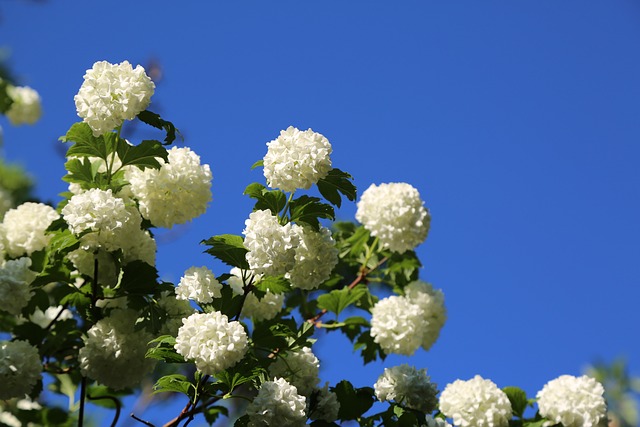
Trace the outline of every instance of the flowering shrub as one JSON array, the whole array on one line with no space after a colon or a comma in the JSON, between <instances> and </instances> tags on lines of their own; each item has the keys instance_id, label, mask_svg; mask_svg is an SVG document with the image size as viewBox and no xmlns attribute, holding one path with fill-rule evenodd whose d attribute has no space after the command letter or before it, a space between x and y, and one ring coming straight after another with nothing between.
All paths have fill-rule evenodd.
<instances>
[{"instance_id":1,"label":"flowering shrub","mask_svg":"<svg viewBox=\"0 0 640 427\"><path fill-rule=\"evenodd\" d=\"M420 279L420 262L413 250L427 238L431 216L417 190L407 183L372 185L359 198L355 222L335 222L335 208L358 199L351 175L333 166L329 139L318 133L289 127L267 145L266 155L253 166L263 167L266 184L250 183L243 193L255 201L241 234L218 234L202 241L207 253L226 266L220 272L215 265L189 268L177 284L160 280L155 264L154 229L185 223L204 213L211 200L211 170L192 149L172 147L178 133L173 124L147 109L156 86L140 67L124 62L116 65L101 61L90 68L74 101L82 122L73 124L61 140L68 145L65 177L70 189L55 209L43 204L25 203L7 211L0 229L0 327L8 339L0 342L0 374L1 424L83 425L85 400L106 400L119 409L119 397L135 392L144 378L153 377L155 393L180 393L186 405L166 426L188 425L196 415L211 423L230 414L225 402L249 401L233 424L237 426L335 426L351 421L363 426L450 426L449 419L457 426L532 427L562 423L567 427L594 426L606 416L601 386L593 380L562 377L549 383L538 395L540 411L530 418L524 411L535 403L516 387L502 388L478 375L469 381L456 380L440 391L423 369L405 364L385 369L375 385L356 387L347 380L320 387L321 361L311 352L315 330L345 334L365 364L393 353L408 355L435 345L447 318L443 292ZM120 135L124 121L135 119L163 133L159 140L127 141ZM68 412L37 401L45 383L52 392L71 397ZM0 113L23 106L23 100L4 101ZM0 95L9 93L5 82ZM390 296L379 298L378 289Z\"/></svg>"}]
</instances>

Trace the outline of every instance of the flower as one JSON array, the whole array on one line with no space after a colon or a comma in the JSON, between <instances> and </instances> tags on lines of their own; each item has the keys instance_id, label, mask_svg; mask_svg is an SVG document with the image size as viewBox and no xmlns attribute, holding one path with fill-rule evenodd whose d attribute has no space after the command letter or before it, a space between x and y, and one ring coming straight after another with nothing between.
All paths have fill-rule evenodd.
<instances>
[{"instance_id":1,"label":"flower","mask_svg":"<svg viewBox=\"0 0 640 427\"><path fill-rule=\"evenodd\" d=\"M67 256L79 273L93 279L95 274L95 262L98 261L98 275L97 280L99 284L108 287L114 287L118 283L119 277L119 270L117 267L115 259L111 253L103 249L92 249L90 245L83 245L83 238L80 239L81 244L80 248L70 252Z\"/></svg>"},{"instance_id":2,"label":"flower","mask_svg":"<svg viewBox=\"0 0 640 427\"><path fill-rule=\"evenodd\" d=\"M158 300L158 305L166 314L165 323L160 327L159 335L169 335L176 336L180 327L182 324L182 320L195 312L195 309L190 304L188 300L177 299L176 296L164 290Z\"/></svg>"},{"instance_id":3,"label":"flower","mask_svg":"<svg viewBox=\"0 0 640 427\"><path fill-rule=\"evenodd\" d=\"M282 309L285 297L284 293L277 294L267 290L260 300L253 292L248 293L243 304L241 314L244 317L250 318L254 321L270 320L276 316Z\"/></svg>"},{"instance_id":4,"label":"flower","mask_svg":"<svg viewBox=\"0 0 640 427\"><path fill-rule=\"evenodd\" d=\"M322 283L328 279L333 269L338 262L338 251L329 229L321 227L319 233L307 226L303 227L296 227L299 235L299 244L295 250L295 262L292 269L286 273L285 277L290 280L293 287L309 290L315 289Z\"/></svg>"},{"instance_id":5,"label":"flower","mask_svg":"<svg viewBox=\"0 0 640 427\"><path fill-rule=\"evenodd\" d=\"M84 339L84 345L79 352L79 358L82 374L100 383L116 390L133 387L139 384L143 377L151 371L155 365L155 360L144 358L148 347L147 343L154 337L144 329L135 330L135 325L138 315L135 311L128 309L114 309L109 316L100 320L88 330L87 335Z\"/></svg>"},{"instance_id":6,"label":"flower","mask_svg":"<svg viewBox=\"0 0 640 427\"><path fill-rule=\"evenodd\" d=\"M268 185L272 188L278 188L286 192L292 192L299 188L306 189L326 176L332 168L330 157L332 148L328 140L322 135L311 130L301 131L291 126L280 132L279 137L267 144L268 150L263 159L264 173Z\"/></svg>"},{"instance_id":7,"label":"flower","mask_svg":"<svg viewBox=\"0 0 640 427\"><path fill-rule=\"evenodd\" d=\"M215 276L206 266L201 267L190 267L185 273L175 290L176 298L184 300L193 300L199 303L209 303L213 301L213 298L220 298L222 286L215 277Z\"/></svg>"},{"instance_id":8,"label":"flower","mask_svg":"<svg viewBox=\"0 0 640 427\"><path fill-rule=\"evenodd\" d=\"M405 296L410 302L419 306L423 312L421 331L423 335L422 346L426 351L432 346L439 336L440 331L446 320L446 309L444 305L444 295L441 290L433 288L431 284L420 281L415 281L408 284L405 290Z\"/></svg>"},{"instance_id":9,"label":"flower","mask_svg":"<svg viewBox=\"0 0 640 427\"><path fill-rule=\"evenodd\" d=\"M95 62L92 69L86 71L83 84L74 99L78 115L88 124L96 137L113 130L119 126L126 120L131 120L148 107L155 88L153 81L146 74L144 68L139 65L134 69L128 61L117 64L111 64L105 61Z\"/></svg>"},{"instance_id":10,"label":"flower","mask_svg":"<svg viewBox=\"0 0 640 427\"><path fill-rule=\"evenodd\" d=\"M0 342L0 385L0 400L4 400L16 397L22 397L30 392L41 377L42 367L40 357L37 348L25 341L6 341Z\"/></svg>"},{"instance_id":11,"label":"flower","mask_svg":"<svg viewBox=\"0 0 640 427\"><path fill-rule=\"evenodd\" d=\"M0 270L0 310L4 310L14 315L19 315L21 311L28 303L31 297L31 292L29 286L38 274L28 269L31 265L31 259L27 257L23 257L18 259L5 261Z\"/></svg>"},{"instance_id":12,"label":"flower","mask_svg":"<svg viewBox=\"0 0 640 427\"><path fill-rule=\"evenodd\" d=\"M387 248L394 252L403 253L408 250L412 250L426 239L430 225L430 215L416 189L407 183L388 183L377 186L373 184L363 193L360 200L357 204L356 218L373 236L378 237L382 247Z\"/></svg>"},{"instance_id":13,"label":"flower","mask_svg":"<svg viewBox=\"0 0 640 427\"><path fill-rule=\"evenodd\" d=\"M71 311L60 305L59 306L51 307L47 308L44 312L38 308L29 316L29 320L33 323L39 326L44 329L48 327L55 318L57 322L58 321L72 319L73 315Z\"/></svg>"},{"instance_id":14,"label":"flower","mask_svg":"<svg viewBox=\"0 0 640 427\"><path fill-rule=\"evenodd\" d=\"M59 214L50 206L40 203L28 202L6 212L4 219L0 227L0 232L4 235L5 241L5 248L9 256L14 257L29 255L36 251L43 250L50 240L50 236L45 235L46 230L53 221L59 218Z\"/></svg>"},{"instance_id":15,"label":"flower","mask_svg":"<svg viewBox=\"0 0 640 427\"><path fill-rule=\"evenodd\" d=\"M277 217L273 216L270 210L258 210L251 213L245 223L244 236L244 245L248 250L246 259L251 269L254 273L271 275L275 276L282 275L291 270L295 263L296 248L299 243L299 235L296 230L298 226L293 226L289 223L283 226L278 223Z\"/></svg>"},{"instance_id":16,"label":"flower","mask_svg":"<svg viewBox=\"0 0 640 427\"><path fill-rule=\"evenodd\" d=\"M12 101L13 101L9 109L6 113L6 116L13 125L33 124L39 120L42 114L40 97L36 90L29 87L18 87L9 85L7 88L7 94Z\"/></svg>"},{"instance_id":17,"label":"flower","mask_svg":"<svg viewBox=\"0 0 640 427\"><path fill-rule=\"evenodd\" d=\"M231 287L233 292L238 295L244 295L244 279L249 283L255 283L261 279L263 275L258 275L254 274L249 270L243 270L237 267L233 267L229 272L230 276L227 280L227 284Z\"/></svg>"},{"instance_id":18,"label":"flower","mask_svg":"<svg viewBox=\"0 0 640 427\"><path fill-rule=\"evenodd\" d=\"M377 381L374 386L376 397L381 401L389 401L394 400L398 403L409 408L415 409L425 413L430 413L436 409L438 401L436 396L438 392L435 384L431 383L430 378L427 374L425 369L418 370L414 367L404 364L390 368L385 368L384 372Z\"/></svg>"},{"instance_id":19,"label":"flower","mask_svg":"<svg viewBox=\"0 0 640 427\"><path fill-rule=\"evenodd\" d=\"M330 423L336 421L339 415L340 404L336 394L328 389L328 383L326 383L324 387L320 389L316 388L312 394L309 412L309 418L312 420L322 420Z\"/></svg>"},{"instance_id":20,"label":"flower","mask_svg":"<svg viewBox=\"0 0 640 427\"><path fill-rule=\"evenodd\" d=\"M423 336L420 328L423 324L423 312L418 305L413 304L403 297L399 296L391 296L378 301L371 310L372 316L370 333L376 343L378 343L387 354L391 353L407 355L412 355L421 345Z\"/></svg>"},{"instance_id":21,"label":"flower","mask_svg":"<svg viewBox=\"0 0 640 427\"><path fill-rule=\"evenodd\" d=\"M269 374L273 377L285 378L288 382L296 387L297 391L300 395L309 396L319 382L319 360L313 353L309 347L303 347L300 349L282 354L278 354L276 361L269 366Z\"/></svg>"},{"instance_id":22,"label":"flower","mask_svg":"<svg viewBox=\"0 0 640 427\"><path fill-rule=\"evenodd\" d=\"M606 404L603 396L604 388L598 381L585 375L580 377L562 375L544 385L537 395L539 411L542 416L550 420L545 425L561 424L565 427L595 427L606 415Z\"/></svg>"},{"instance_id":23,"label":"flower","mask_svg":"<svg viewBox=\"0 0 640 427\"><path fill-rule=\"evenodd\" d=\"M204 374L214 375L219 372L233 366L243 358L248 348L248 338L243 326L237 321L229 321L226 315L215 311L207 314L196 313L184 319L183 324L179 329L175 346L176 351L186 359L194 361L197 368Z\"/></svg>"},{"instance_id":24,"label":"flower","mask_svg":"<svg viewBox=\"0 0 640 427\"><path fill-rule=\"evenodd\" d=\"M512 410L510 402L506 394L495 385L492 381L484 379L477 374L473 379L467 381L457 380L447 385L441 394L439 408L442 413L449 418L453 418L454 425L462 427L500 427L507 426L512 416Z\"/></svg>"},{"instance_id":25,"label":"flower","mask_svg":"<svg viewBox=\"0 0 640 427\"><path fill-rule=\"evenodd\" d=\"M130 191L139 202L141 214L155 226L169 228L177 224L183 224L201 215L206 211L208 203L212 200L211 189L212 175L208 164L201 165L199 156L188 148L173 147L168 152L168 163L161 159L157 159L161 165L160 169L147 168L143 170L136 168L130 168L125 171L125 177L130 184Z\"/></svg>"},{"instance_id":26,"label":"flower","mask_svg":"<svg viewBox=\"0 0 640 427\"><path fill-rule=\"evenodd\" d=\"M305 405L306 398L298 394L296 387L290 384L284 378L277 378L272 381L267 381L262 384L257 395L248 406L246 411L249 416L248 427L267 427L277 425L283 427L301 427L306 424Z\"/></svg>"},{"instance_id":27,"label":"flower","mask_svg":"<svg viewBox=\"0 0 640 427\"><path fill-rule=\"evenodd\" d=\"M426 415L426 420L427 424L422 426L423 427L451 427L453 426L444 420L445 419L439 418L435 418L430 415Z\"/></svg>"}]
</instances>

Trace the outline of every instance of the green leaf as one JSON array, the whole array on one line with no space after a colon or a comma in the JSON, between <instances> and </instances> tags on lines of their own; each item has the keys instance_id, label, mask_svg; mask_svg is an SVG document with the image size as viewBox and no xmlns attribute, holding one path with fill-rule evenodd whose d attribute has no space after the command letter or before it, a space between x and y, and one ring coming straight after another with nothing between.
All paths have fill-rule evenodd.
<instances>
[{"instance_id":1,"label":"green leaf","mask_svg":"<svg viewBox=\"0 0 640 427\"><path fill-rule=\"evenodd\" d=\"M357 192L356 188L351 181L354 178L349 174L338 169L335 168L330 171L326 177L319 180L317 184L318 189L323 197L328 201L337 207L341 207L341 194L347 197L350 201L354 201L357 196Z\"/></svg>"},{"instance_id":2,"label":"green leaf","mask_svg":"<svg viewBox=\"0 0 640 427\"><path fill-rule=\"evenodd\" d=\"M1 78L0 79L0 113L5 114L10 108L14 101L8 94L7 89L9 85L7 81Z\"/></svg>"},{"instance_id":3,"label":"green leaf","mask_svg":"<svg viewBox=\"0 0 640 427\"><path fill-rule=\"evenodd\" d=\"M291 222L305 223L311 226L314 230L319 231L319 218L335 220L335 213L333 207L321 202L319 198L303 195L291 202L290 204Z\"/></svg>"},{"instance_id":4,"label":"green leaf","mask_svg":"<svg viewBox=\"0 0 640 427\"><path fill-rule=\"evenodd\" d=\"M159 169L161 166L157 158L161 158L166 162L168 162L168 152L160 142L155 140L144 140L138 145L130 145L123 139L118 140L117 150L118 156L122 162L122 166L133 165L141 169L150 168Z\"/></svg>"},{"instance_id":5,"label":"green leaf","mask_svg":"<svg viewBox=\"0 0 640 427\"><path fill-rule=\"evenodd\" d=\"M192 383L188 381L184 375L176 374L173 374L160 377L154 386L153 385L154 394L164 392L175 392L182 393L190 397L190 390L194 387Z\"/></svg>"},{"instance_id":6,"label":"green leaf","mask_svg":"<svg viewBox=\"0 0 640 427\"><path fill-rule=\"evenodd\" d=\"M252 183L247 186L243 193L245 195L257 200L253 210L264 210L269 209L273 215L277 215L286 205L287 198L283 192L278 190L270 190L258 183Z\"/></svg>"},{"instance_id":7,"label":"green leaf","mask_svg":"<svg viewBox=\"0 0 640 427\"><path fill-rule=\"evenodd\" d=\"M156 268L140 260L136 260L128 263L123 269L123 272L120 284L121 289L130 295L146 295L154 292L157 288L158 273Z\"/></svg>"},{"instance_id":8,"label":"green leaf","mask_svg":"<svg viewBox=\"0 0 640 427\"><path fill-rule=\"evenodd\" d=\"M108 157L113 151L113 146L110 151L103 136L95 137L89 125L83 122L79 122L72 125L66 134L59 139L63 142L75 142L67 151L67 157L75 156L78 157L97 157L107 161Z\"/></svg>"},{"instance_id":9,"label":"green leaf","mask_svg":"<svg viewBox=\"0 0 640 427\"><path fill-rule=\"evenodd\" d=\"M360 417L371 408L375 400L374 397L374 391L371 387L366 387L355 389L351 383L343 379L332 391L336 393L340 406L338 416L340 420L354 420Z\"/></svg>"},{"instance_id":10,"label":"green leaf","mask_svg":"<svg viewBox=\"0 0 640 427\"><path fill-rule=\"evenodd\" d=\"M180 134L175 127L171 122L164 120L157 114L147 110L140 112L136 117L141 121L155 128L166 131L165 144L163 145L168 145L172 143L176 138L176 133Z\"/></svg>"},{"instance_id":11,"label":"green leaf","mask_svg":"<svg viewBox=\"0 0 640 427\"><path fill-rule=\"evenodd\" d=\"M65 168L69 173L61 178L68 183L76 183L81 184L83 188L90 188L92 183L93 183L97 173L98 165L93 163L87 158L80 159L72 158L65 163Z\"/></svg>"},{"instance_id":12,"label":"green leaf","mask_svg":"<svg viewBox=\"0 0 640 427\"><path fill-rule=\"evenodd\" d=\"M221 406L211 406L206 408L203 412L204 417L207 422L211 425L218 419L220 415L227 417L229 416L229 411L227 407Z\"/></svg>"},{"instance_id":13,"label":"green leaf","mask_svg":"<svg viewBox=\"0 0 640 427\"><path fill-rule=\"evenodd\" d=\"M156 346L148 349L146 353L145 357L163 361L167 363L185 363L185 360L182 355L178 354L174 348L176 341L175 337L168 335L163 335L151 341L149 344L155 343Z\"/></svg>"},{"instance_id":14,"label":"green leaf","mask_svg":"<svg viewBox=\"0 0 640 427\"><path fill-rule=\"evenodd\" d=\"M386 357L386 355L378 343L375 342L369 331L370 330L364 330L359 336L356 341L354 345L354 350L360 350L361 355L365 364L369 363L376 360L379 358L383 361Z\"/></svg>"},{"instance_id":15,"label":"green leaf","mask_svg":"<svg viewBox=\"0 0 640 427\"><path fill-rule=\"evenodd\" d=\"M345 288L338 290L334 290L326 294L319 296L317 300L319 309L325 309L338 315L348 306L357 302L368 292L366 285L360 284L352 289Z\"/></svg>"},{"instance_id":16,"label":"green leaf","mask_svg":"<svg viewBox=\"0 0 640 427\"><path fill-rule=\"evenodd\" d=\"M205 251L205 252L217 258L224 263L233 267L237 267L246 270L250 269L249 265L245 257L248 251L244 246L242 237L237 235L225 234L223 235L214 236L201 242L201 243L211 247Z\"/></svg>"},{"instance_id":17,"label":"green leaf","mask_svg":"<svg viewBox=\"0 0 640 427\"><path fill-rule=\"evenodd\" d=\"M256 283L255 287L258 291L265 292L268 290L272 293L277 294L287 292L291 290L291 285L289 281L282 276L266 276Z\"/></svg>"},{"instance_id":18,"label":"green leaf","mask_svg":"<svg viewBox=\"0 0 640 427\"><path fill-rule=\"evenodd\" d=\"M252 170L258 167L260 167L264 165L263 159L256 161L251 167L250 169Z\"/></svg>"},{"instance_id":19,"label":"green leaf","mask_svg":"<svg viewBox=\"0 0 640 427\"><path fill-rule=\"evenodd\" d=\"M502 389L507 396L511 404L512 408L513 414L520 418L522 418L526 409L528 405L528 401L527 396L525 391L518 387L512 386L507 386Z\"/></svg>"}]
</instances>

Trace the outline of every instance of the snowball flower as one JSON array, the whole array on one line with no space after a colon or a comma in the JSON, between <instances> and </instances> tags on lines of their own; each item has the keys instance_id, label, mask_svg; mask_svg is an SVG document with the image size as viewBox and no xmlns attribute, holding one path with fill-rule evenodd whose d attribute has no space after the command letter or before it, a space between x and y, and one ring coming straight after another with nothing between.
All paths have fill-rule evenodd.
<instances>
[{"instance_id":1,"label":"snowball flower","mask_svg":"<svg viewBox=\"0 0 640 427\"><path fill-rule=\"evenodd\" d=\"M405 296L410 302L419 306L423 311L421 331L423 336L421 345L427 351L437 339L446 320L446 309L444 303L444 295L441 290L433 288L431 284L420 281L414 281L405 288Z\"/></svg>"},{"instance_id":2,"label":"snowball flower","mask_svg":"<svg viewBox=\"0 0 640 427\"><path fill-rule=\"evenodd\" d=\"M82 374L94 380L115 390L119 390L138 385L144 376L150 372L155 365L155 360L145 358L149 341L154 337L143 329L135 330L135 324L138 316L135 311L128 309L116 309L111 312L110 316L102 319L89 329L84 340L84 345L79 352L79 359Z\"/></svg>"},{"instance_id":3,"label":"snowball flower","mask_svg":"<svg viewBox=\"0 0 640 427\"><path fill-rule=\"evenodd\" d=\"M217 298L221 297L221 292L222 286L215 277L215 275L208 268L204 267L191 267L184 274L175 290L176 298L184 300L192 300L201 303L209 303L213 301L213 298Z\"/></svg>"},{"instance_id":4,"label":"snowball flower","mask_svg":"<svg viewBox=\"0 0 640 427\"><path fill-rule=\"evenodd\" d=\"M59 218L59 214L50 206L40 203L26 202L14 209L10 209L5 215L4 219L0 227L0 232L4 235L5 241L5 249L9 256L14 257L18 257L24 255L30 255L34 252L41 250L48 244L50 237L45 234L45 230L50 226L53 221Z\"/></svg>"},{"instance_id":5,"label":"snowball flower","mask_svg":"<svg viewBox=\"0 0 640 427\"><path fill-rule=\"evenodd\" d=\"M296 248L299 243L299 235L297 231L297 226L293 226L289 223L283 226L278 223L277 217L273 216L270 210L258 210L251 213L245 223L244 236L244 246L250 251L245 255L252 271L256 273L276 276L284 274L293 268L295 261Z\"/></svg>"},{"instance_id":6,"label":"snowball flower","mask_svg":"<svg viewBox=\"0 0 640 427\"><path fill-rule=\"evenodd\" d=\"M446 416L453 419L455 425L461 427L506 427L512 416L512 410L510 402L506 394L495 385L492 381L484 379L477 374L473 379L467 381L457 380L446 386L440 397L439 409Z\"/></svg>"},{"instance_id":7,"label":"snowball flower","mask_svg":"<svg viewBox=\"0 0 640 427\"><path fill-rule=\"evenodd\" d=\"M111 64L105 61L95 62L92 69L86 71L83 84L74 99L78 115L89 125L95 137L118 128L125 120L131 120L148 107L156 86L145 72L144 68L139 65L134 69L128 61L117 64Z\"/></svg>"},{"instance_id":8,"label":"snowball flower","mask_svg":"<svg viewBox=\"0 0 640 427\"><path fill-rule=\"evenodd\" d=\"M403 253L408 250L412 250L426 239L430 225L430 215L416 189L407 183L388 183L377 186L373 184L363 193L360 200L357 204L356 218L373 236L378 237L382 247L387 248L394 252Z\"/></svg>"},{"instance_id":9,"label":"snowball flower","mask_svg":"<svg viewBox=\"0 0 640 427\"><path fill-rule=\"evenodd\" d=\"M378 301L371 310L372 316L370 334L387 354L393 353L407 355L412 355L421 345L423 336L421 329L423 322L423 312L420 307L410 302L405 298L400 296L391 296Z\"/></svg>"},{"instance_id":10,"label":"snowball flower","mask_svg":"<svg viewBox=\"0 0 640 427\"><path fill-rule=\"evenodd\" d=\"M436 396L438 392L435 384L431 383L430 378L427 374L425 369L418 370L414 367L404 364L390 368L385 368L384 372L377 381L374 386L376 397L381 401L394 401L409 408L415 409L426 413L430 413L437 408L438 401Z\"/></svg>"},{"instance_id":11,"label":"snowball flower","mask_svg":"<svg viewBox=\"0 0 640 427\"><path fill-rule=\"evenodd\" d=\"M203 214L212 198L211 189L212 175L208 164L201 165L199 156L188 148L172 147L168 152L168 163L161 159L157 159L161 165L160 169L147 168L143 170L136 168L130 168L125 171L125 177L130 184L130 191L139 202L140 210L143 217L151 221L154 226L169 228L177 224L183 224Z\"/></svg>"},{"instance_id":12,"label":"snowball flower","mask_svg":"<svg viewBox=\"0 0 640 427\"><path fill-rule=\"evenodd\" d=\"M31 265L31 259L27 257L23 257L18 259L5 261L0 270L0 310L4 310L14 315L18 315L21 311L28 303L31 297L31 292L29 286L38 274L28 269Z\"/></svg>"},{"instance_id":13,"label":"snowball flower","mask_svg":"<svg viewBox=\"0 0 640 427\"><path fill-rule=\"evenodd\" d=\"M42 366L38 350L26 341L4 341L0 343L0 385L0 400L4 400L16 397L23 397L31 391L41 376Z\"/></svg>"},{"instance_id":14,"label":"snowball flower","mask_svg":"<svg viewBox=\"0 0 640 427\"><path fill-rule=\"evenodd\" d=\"M305 405L305 397L298 394L296 387L290 384L284 378L277 378L272 381L267 381L262 384L257 395L247 407L246 412L249 416L248 427L267 427L271 426L290 427L302 427L306 424Z\"/></svg>"},{"instance_id":15,"label":"snowball flower","mask_svg":"<svg viewBox=\"0 0 640 427\"><path fill-rule=\"evenodd\" d=\"M243 326L237 321L229 321L226 315L216 311L204 314L196 313L184 319L183 324L179 329L175 346L176 351L186 359L195 362L196 368L204 374L213 375L233 366L243 358L248 348L248 338Z\"/></svg>"},{"instance_id":16,"label":"snowball flower","mask_svg":"<svg viewBox=\"0 0 640 427\"><path fill-rule=\"evenodd\" d=\"M40 97L36 90L29 87L23 87L7 86L7 95L11 98L13 102L6 114L7 117L13 125L33 124L39 120L42 114Z\"/></svg>"},{"instance_id":17,"label":"snowball flower","mask_svg":"<svg viewBox=\"0 0 640 427\"><path fill-rule=\"evenodd\" d=\"M330 277L331 272L338 262L338 251L329 229L321 227L319 232L314 231L311 227L305 226L303 227L296 227L299 235L299 244L295 251L295 263L292 269L286 273L285 277L290 280L292 286L302 289L311 290L316 288Z\"/></svg>"},{"instance_id":18,"label":"snowball flower","mask_svg":"<svg viewBox=\"0 0 640 427\"><path fill-rule=\"evenodd\" d=\"M244 317L250 318L254 321L270 320L276 316L282 309L285 297L284 293L277 294L267 290L260 300L254 293L248 293L243 304L241 315Z\"/></svg>"},{"instance_id":19,"label":"snowball flower","mask_svg":"<svg viewBox=\"0 0 640 427\"><path fill-rule=\"evenodd\" d=\"M314 402L309 409L309 418L312 420L322 420L330 423L335 421L338 419L340 404L336 394L328 389L328 383L321 389L316 389L311 400Z\"/></svg>"},{"instance_id":20,"label":"snowball flower","mask_svg":"<svg viewBox=\"0 0 640 427\"><path fill-rule=\"evenodd\" d=\"M71 311L59 305L54 307L48 307L44 312L38 308L29 316L29 320L33 323L39 326L44 329L48 327L55 318L57 322L58 321L72 319L73 315Z\"/></svg>"},{"instance_id":21,"label":"snowball flower","mask_svg":"<svg viewBox=\"0 0 640 427\"><path fill-rule=\"evenodd\" d=\"M291 126L280 132L280 136L267 144L268 150L263 159L264 173L268 185L272 188L278 188L286 192L292 192L299 188L308 189L327 175L332 168L330 157L332 148L328 140L322 135L311 130L301 131Z\"/></svg>"},{"instance_id":22,"label":"snowball flower","mask_svg":"<svg viewBox=\"0 0 640 427\"><path fill-rule=\"evenodd\" d=\"M319 360L313 353L309 347L303 347L300 349L282 354L278 354L276 361L269 366L269 372L272 377L276 377L285 378L288 382L296 387L297 391L300 395L309 396L319 382Z\"/></svg>"},{"instance_id":23,"label":"snowball flower","mask_svg":"<svg viewBox=\"0 0 640 427\"><path fill-rule=\"evenodd\" d=\"M550 420L545 425L561 424L565 427L595 427L606 415L606 404L603 396L604 390L602 384L590 377L586 376L576 377L568 375L562 375L546 384L537 395L539 411L542 416Z\"/></svg>"}]
</instances>

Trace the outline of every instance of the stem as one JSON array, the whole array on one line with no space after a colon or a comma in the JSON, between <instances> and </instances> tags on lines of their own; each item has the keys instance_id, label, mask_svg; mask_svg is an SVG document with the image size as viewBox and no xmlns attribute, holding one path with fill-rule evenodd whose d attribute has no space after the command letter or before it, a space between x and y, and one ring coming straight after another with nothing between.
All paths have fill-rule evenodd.
<instances>
[{"instance_id":1,"label":"stem","mask_svg":"<svg viewBox=\"0 0 640 427\"><path fill-rule=\"evenodd\" d=\"M107 160L107 184L110 184L112 176L113 165L115 161L116 154L116 150L112 154L110 163L107 159L104 160ZM116 147L121 135L122 125L121 125L116 128L117 133L116 140Z\"/></svg>"},{"instance_id":2,"label":"stem","mask_svg":"<svg viewBox=\"0 0 640 427\"><path fill-rule=\"evenodd\" d=\"M196 407L200 400L201 395L200 390L201 386L210 378L210 375L204 375L198 383L196 390L196 398L194 402L189 401L182 410L178 416L166 423L163 427L176 427L180 421L188 417L188 419L184 426L186 426L192 421L195 414L202 410Z\"/></svg>"},{"instance_id":3,"label":"stem","mask_svg":"<svg viewBox=\"0 0 640 427\"><path fill-rule=\"evenodd\" d=\"M155 427L155 425L138 417L133 413L131 413L130 416L135 420L146 425L151 427Z\"/></svg>"},{"instance_id":4,"label":"stem","mask_svg":"<svg viewBox=\"0 0 640 427\"><path fill-rule=\"evenodd\" d=\"M286 219L287 210L290 208L290 203L292 202L295 191L291 192L285 205L285 206L282 211L283 215L282 216L278 215L277 214L279 222L281 225L285 225L286 223L284 224L282 223L284 219Z\"/></svg>"},{"instance_id":5,"label":"stem","mask_svg":"<svg viewBox=\"0 0 640 427\"><path fill-rule=\"evenodd\" d=\"M90 400L102 400L106 399L112 401L116 407L116 413L111 425L111 427L116 427L117 422L119 419L121 411L121 402L116 397L107 395L105 396L92 397L92 396L87 394L88 395L86 397Z\"/></svg>"},{"instance_id":6,"label":"stem","mask_svg":"<svg viewBox=\"0 0 640 427\"><path fill-rule=\"evenodd\" d=\"M86 386L87 379L83 376L81 381L80 396L80 403L79 412L78 427L83 427L84 410L85 406Z\"/></svg>"}]
</instances>

